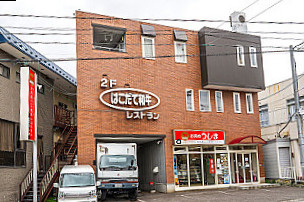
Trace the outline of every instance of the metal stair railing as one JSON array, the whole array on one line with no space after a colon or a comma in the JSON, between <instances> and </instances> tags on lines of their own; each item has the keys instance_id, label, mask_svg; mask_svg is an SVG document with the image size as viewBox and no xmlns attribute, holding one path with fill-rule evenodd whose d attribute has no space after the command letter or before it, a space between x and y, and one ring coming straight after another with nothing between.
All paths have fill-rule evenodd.
<instances>
[{"instance_id":1,"label":"metal stair railing","mask_svg":"<svg viewBox=\"0 0 304 202\"><path fill-rule=\"evenodd\" d=\"M59 175L60 168L59 163L59 159L60 153L61 155L64 150L64 146L65 147L69 138L73 132L74 126L70 126L70 128L67 134L67 135L64 136L62 145L59 148L49 168L43 178L39 186L41 191L40 192L40 201L44 202L51 191L53 187L53 183L58 179ZM69 146L73 148L73 144ZM75 139L77 136L76 134ZM57 147L53 148L56 149L56 148Z\"/></svg>"}]
</instances>

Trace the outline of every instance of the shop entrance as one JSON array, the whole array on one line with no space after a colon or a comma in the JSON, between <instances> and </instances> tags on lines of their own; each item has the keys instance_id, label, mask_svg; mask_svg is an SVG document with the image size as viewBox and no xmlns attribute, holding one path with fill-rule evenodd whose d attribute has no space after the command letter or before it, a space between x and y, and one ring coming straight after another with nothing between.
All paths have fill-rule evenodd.
<instances>
[{"instance_id":1,"label":"shop entrance","mask_svg":"<svg viewBox=\"0 0 304 202\"><path fill-rule=\"evenodd\" d=\"M234 152L236 153L230 153L231 174L232 183L234 184L241 183L247 183L258 182L258 171L257 152L243 153Z\"/></svg>"}]
</instances>

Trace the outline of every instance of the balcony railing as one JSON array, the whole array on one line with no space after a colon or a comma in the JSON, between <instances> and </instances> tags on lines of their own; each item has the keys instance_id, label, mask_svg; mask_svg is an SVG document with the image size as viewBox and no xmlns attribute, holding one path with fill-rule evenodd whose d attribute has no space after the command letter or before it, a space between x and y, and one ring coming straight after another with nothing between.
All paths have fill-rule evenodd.
<instances>
[{"instance_id":1,"label":"balcony railing","mask_svg":"<svg viewBox=\"0 0 304 202\"><path fill-rule=\"evenodd\" d=\"M61 107L57 105L55 105L54 108L54 117L55 121L54 125L59 127L63 128L67 125L77 125L77 114L76 110L74 111L69 110Z\"/></svg>"}]
</instances>

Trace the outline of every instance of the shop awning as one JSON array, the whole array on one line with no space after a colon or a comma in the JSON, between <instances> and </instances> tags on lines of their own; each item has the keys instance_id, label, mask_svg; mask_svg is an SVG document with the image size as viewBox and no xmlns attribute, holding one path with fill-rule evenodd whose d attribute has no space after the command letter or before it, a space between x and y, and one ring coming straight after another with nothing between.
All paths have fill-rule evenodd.
<instances>
[{"instance_id":1,"label":"shop awning","mask_svg":"<svg viewBox=\"0 0 304 202\"><path fill-rule=\"evenodd\" d=\"M261 138L262 137L251 135L253 136L247 136L234 139L231 141L230 141L229 145L236 144L267 144L267 142Z\"/></svg>"}]
</instances>

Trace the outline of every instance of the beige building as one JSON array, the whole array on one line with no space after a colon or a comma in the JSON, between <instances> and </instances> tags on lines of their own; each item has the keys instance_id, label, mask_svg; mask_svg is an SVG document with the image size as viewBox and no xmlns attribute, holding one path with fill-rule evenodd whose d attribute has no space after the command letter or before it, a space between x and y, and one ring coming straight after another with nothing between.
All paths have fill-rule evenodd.
<instances>
[{"instance_id":1,"label":"beige building","mask_svg":"<svg viewBox=\"0 0 304 202\"><path fill-rule=\"evenodd\" d=\"M260 119L261 125L262 138L268 142L268 144L264 146L264 157L266 178L288 178L292 179L296 177L300 179L302 175L303 168L301 168L300 159L300 153L299 149L297 127L295 111L295 105L292 80L291 78L269 86L263 91L258 94L259 100ZM304 74L298 76L300 102L300 106L304 106Z\"/></svg>"}]
</instances>

